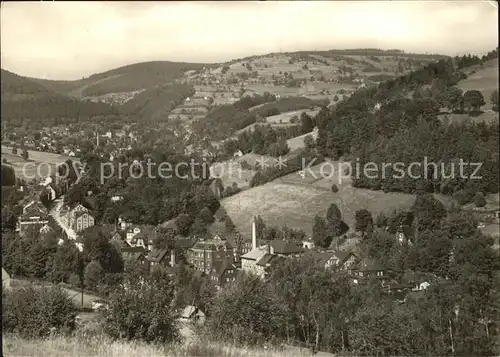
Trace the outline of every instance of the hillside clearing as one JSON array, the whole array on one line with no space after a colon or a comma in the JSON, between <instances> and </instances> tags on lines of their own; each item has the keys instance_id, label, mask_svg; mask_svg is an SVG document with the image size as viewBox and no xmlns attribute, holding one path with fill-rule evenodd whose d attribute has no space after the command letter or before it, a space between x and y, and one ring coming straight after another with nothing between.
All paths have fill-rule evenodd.
<instances>
[{"instance_id":1,"label":"hillside clearing","mask_svg":"<svg viewBox=\"0 0 500 357\"><path fill-rule=\"evenodd\" d=\"M29 157L28 161L24 160L21 156L12 154L12 147L1 146L1 152L2 160L6 159L8 165L12 166L15 172L16 178L23 178L27 180L31 180L36 177L39 178L43 178L56 173L56 166L64 162L69 159L75 162L79 162L78 158L51 153L28 150ZM22 150L18 149L18 153Z\"/></svg>"},{"instance_id":2,"label":"hillside clearing","mask_svg":"<svg viewBox=\"0 0 500 357\"><path fill-rule=\"evenodd\" d=\"M315 141L317 141L316 140L318 136L318 132L316 130L293 138L287 140L287 144L291 152L292 151L305 147L304 140L305 136L311 135Z\"/></svg>"},{"instance_id":3,"label":"hillside clearing","mask_svg":"<svg viewBox=\"0 0 500 357\"><path fill-rule=\"evenodd\" d=\"M311 169L316 177L309 173L302 179L298 172L287 175L272 182L243 191L233 196L221 200L221 208L227 212L242 235L251 237L251 223L254 215L260 215L268 226L287 226L292 228L304 230L307 235L311 235L314 218L316 214L324 216L331 203L336 203L342 212L344 220L353 229L355 221L354 215L356 211L364 208L369 210L374 215L381 211L388 213L394 209L409 209L414 202L415 196L410 194L398 193L387 193L365 189L353 188L350 183L350 179L339 180L338 172L339 162L332 163L335 171L331 174L330 165L316 165ZM332 193L331 187L334 182L340 189L336 194ZM448 206L449 197L435 196ZM322 167L325 176L333 176L322 178L318 175Z\"/></svg>"},{"instance_id":4,"label":"hillside clearing","mask_svg":"<svg viewBox=\"0 0 500 357\"><path fill-rule=\"evenodd\" d=\"M319 109L309 110L301 110L286 112L276 115L270 116L266 118L266 121L271 124L290 123L290 120L295 116L299 118L299 120L303 112L312 117L316 116L319 113L320 109L318 108Z\"/></svg>"}]
</instances>

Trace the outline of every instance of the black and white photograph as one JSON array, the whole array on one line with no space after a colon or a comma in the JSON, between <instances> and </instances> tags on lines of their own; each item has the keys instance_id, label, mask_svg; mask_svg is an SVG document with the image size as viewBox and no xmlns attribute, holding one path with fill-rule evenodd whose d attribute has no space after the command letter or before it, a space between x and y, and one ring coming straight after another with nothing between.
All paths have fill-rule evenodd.
<instances>
[{"instance_id":1,"label":"black and white photograph","mask_svg":"<svg viewBox=\"0 0 500 357\"><path fill-rule=\"evenodd\" d=\"M498 2L482 0L400 1L4 1L0 2L1 66L1 174L2 356L19 357L345 357L378 356L465 357L500 356L500 230Z\"/></svg>"}]
</instances>

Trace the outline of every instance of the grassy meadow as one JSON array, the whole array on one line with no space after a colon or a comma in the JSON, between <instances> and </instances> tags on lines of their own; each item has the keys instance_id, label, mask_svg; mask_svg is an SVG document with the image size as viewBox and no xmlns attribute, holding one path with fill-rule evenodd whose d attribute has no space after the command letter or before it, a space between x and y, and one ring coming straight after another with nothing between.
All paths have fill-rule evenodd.
<instances>
[{"instance_id":1,"label":"grassy meadow","mask_svg":"<svg viewBox=\"0 0 500 357\"><path fill-rule=\"evenodd\" d=\"M29 157L27 161L18 155L13 155L11 147L2 146L1 151L2 163L5 158L8 165L12 166L15 172L17 178L24 178L29 181L34 177L41 178L45 177L50 174L55 174L57 165L62 163L69 159L76 162L80 162L78 158L51 153L28 150ZM18 153L20 153L21 149L18 149Z\"/></svg>"},{"instance_id":2,"label":"grassy meadow","mask_svg":"<svg viewBox=\"0 0 500 357\"><path fill-rule=\"evenodd\" d=\"M324 179L320 174L322 165L313 166L311 170L316 177L307 172L303 177L297 172L279 178L269 183L246 190L221 201L221 209L225 210L231 218L239 231L245 236L251 236L251 223L254 215L260 215L268 226L287 226L292 228L305 230L306 234L311 235L314 218L316 214L324 216L331 203L337 204L343 215L343 219L350 227L354 227L356 211L364 208L375 214L382 211L387 213L395 209L410 208L414 202L415 195L400 193L389 193L351 187L351 179L338 176L340 163L334 162L332 166L328 165L323 166ZM450 202L450 197L436 195L447 207ZM338 192L334 194L331 189L332 184L336 184L340 188Z\"/></svg>"}]
</instances>

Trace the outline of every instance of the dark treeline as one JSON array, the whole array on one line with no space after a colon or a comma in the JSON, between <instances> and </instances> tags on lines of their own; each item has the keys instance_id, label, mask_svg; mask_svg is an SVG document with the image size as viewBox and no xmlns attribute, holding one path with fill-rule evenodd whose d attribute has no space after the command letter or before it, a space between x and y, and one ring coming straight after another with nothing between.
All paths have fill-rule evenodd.
<instances>
[{"instance_id":1,"label":"dark treeline","mask_svg":"<svg viewBox=\"0 0 500 357\"><path fill-rule=\"evenodd\" d=\"M476 65L482 65L484 62L498 58L498 48L496 49L491 51L481 57L479 57L475 55L467 54L469 55L463 55L462 57L456 56L454 59L458 69L460 69L471 66Z\"/></svg>"},{"instance_id":2,"label":"dark treeline","mask_svg":"<svg viewBox=\"0 0 500 357\"><path fill-rule=\"evenodd\" d=\"M245 109L238 109L232 104L224 105L218 106L209 111L203 119L196 120L193 124L193 131L197 137L205 138L209 138L212 140L223 140L236 131L244 128L256 122L256 114Z\"/></svg>"},{"instance_id":3,"label":"dark treeline","mask_svg":"<svg viewBox=\"0 0 500 357\"><path fill-rule=\"evenodd\" d=\"M2 97L2 105L1 109L2 119L8 121L11 126L21 126L24 119L30 123L34 121L42 121L45 119L53 119L54 125L75 123L81 120L90 120L92 117L119 114L118 110L105 103L93 103L70 98L48 92L43 94L38 94L34 96L28 95L24 98L19 100L6 100Z\"/></svg>"}]
</instances>

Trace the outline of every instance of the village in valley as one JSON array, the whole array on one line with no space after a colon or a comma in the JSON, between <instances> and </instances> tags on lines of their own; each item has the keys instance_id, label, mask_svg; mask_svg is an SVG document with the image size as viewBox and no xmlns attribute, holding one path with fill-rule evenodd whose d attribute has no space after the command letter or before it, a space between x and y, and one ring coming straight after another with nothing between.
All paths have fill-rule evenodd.
<instances>
[{"instance_id":1,"label":"village in valley","mask_svg":"<svg viewBox=\"0 0 500 357\"><path fill-rule=\"evenodd\" d=\"M151 355L290 356L392 355L491 356L500 353L500 233L498 103L498 47L481 52L462 49L460 55L423 53L355 47L350 49L280 51L211 63L152 61L119 66L74 80L40 79L2 68L2 260L4 355L22 355L74 348L72 356L107 355L113 349L125 356L144 355L151 347ZM398 178L393 162L420 168ZM375 177L360 171L359 164L375 166ZM420 164L424 158L434 164L432 171ZM480 168L480 179L474 179L474 165ZM62 344L49 351L50 340Z\"/></svg>"}]
</instances>

